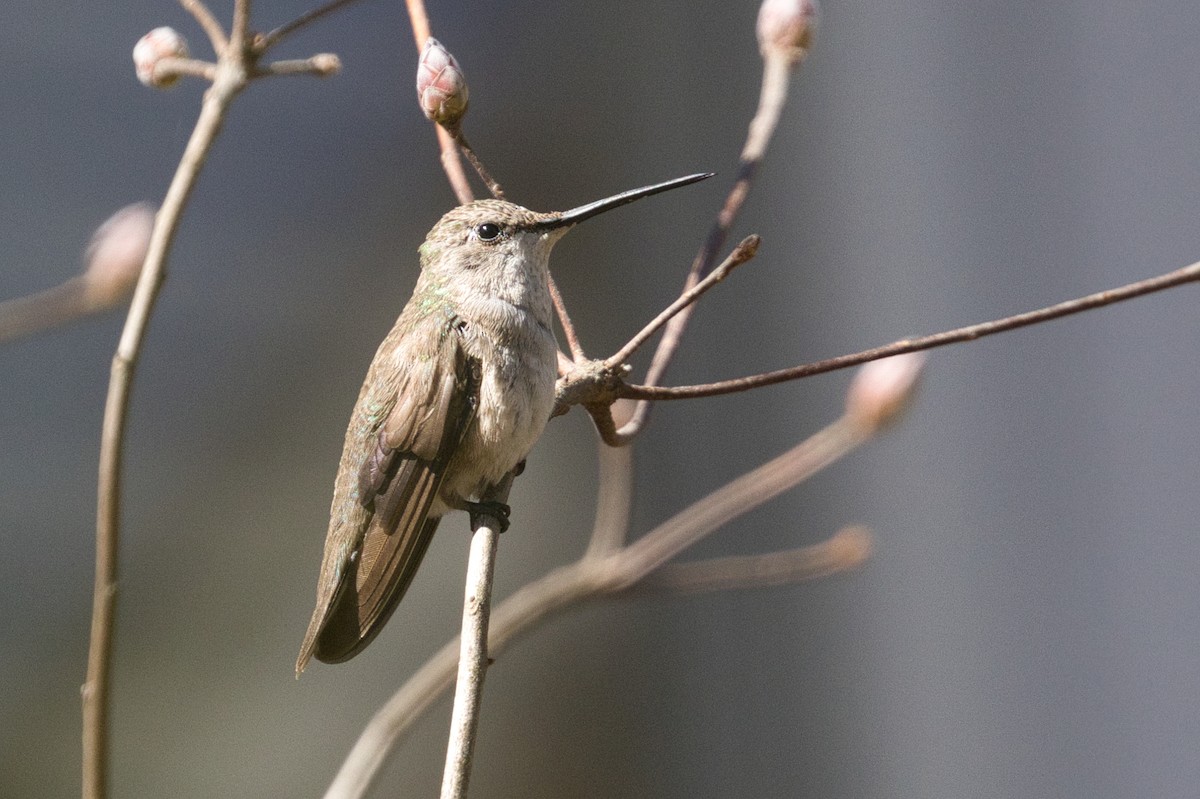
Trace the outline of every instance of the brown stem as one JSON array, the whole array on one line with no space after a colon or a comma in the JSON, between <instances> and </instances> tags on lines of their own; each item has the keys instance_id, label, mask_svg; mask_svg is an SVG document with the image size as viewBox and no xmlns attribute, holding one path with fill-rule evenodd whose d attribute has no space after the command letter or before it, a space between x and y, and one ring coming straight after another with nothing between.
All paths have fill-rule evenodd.
<instances>
[{"instance_id":1,"label":"brown stem","mask_svg":"<svg viewBox=\"0 0 1200 799\"><path fill-rule=\"evenodd\" d=\"M117 581L122 450L131 384L155 300L165 277L166 260L183 211L231 102L246 85L246 69L238 62L222 60L213 85L206 94L196 125L156 219L146 258L113 362L101 436L98 489L95 581L87 679L82 689L83 709L83 796L87 799L100 799L107 794L108 730L110 670Z\"/></svg>"},{"instance_id":2,"label":"brown stem","mask_svg":"<svg viewBox=\"0 0 1200 799\"><path fill-rule=\"evenodd\" d=\"M704 397L738 392L837 370L895 355L926 350L980 338L1086 311L1200 280L1200 261L1186 267L1155 277L1063 302L1044 308L996 320L980 323L914 339L905 339L867 350L767 373L708 384L667 388L632 384L618 388L618 396L646 400L663 400Z\"/></svg>"},{"instance_id":3,"label":"brown stem","mask_svg":"<svg viewBox=\"0 0 1200 799\"><path fill-rule=\"evenodd\" d=\"M625 362L657 331L674 317L689 307L713 286L722 281L737 267L752 259L756 253L761 241L757 235L751 235L742 240L726 259L715 269L685 291L616 353L605 360L606 365L615 366Z\"/></svg>"},{"instance_id":4,"label":"brown stem","mask_svg":"<svg viewBox=\"0 0 1200 799\"><path fill-rule=\"evenodd\" d=\"M496 199L505 200L505 195L499 183L495 180L467 141L460 127L451 132L459 146L469 162L488 188L492 196Z\"/></svg>"},{"instance_id":5,"label":"brown stem","mask_svg":"<svg viewBox=\"0 0 1200 799\"><path fill-rule=\"evenodd\" d=\"M693 287L710 268L717 252L723 247L729 230L745 202L751 183L776 128L787 97L792 65L788 58L778 52L771 52L764 56L764 69L757 112L751 122L741 156L736 180L702 247L694 260L685 284L685 290ZM656 350L645 379L646 386L656 385L664 375L678 347L691 315L691 307L687 307L670 321ZM651 403L640 402L631 419L617 431L619 437L628 440L640 433L648 419Z\"/></svg>"},{"instance_id":6,"label":"brown stem","mask_svg":"<svg viewBox=\"0 0 1200 799\"><path fill-rule=\"evenodd\" d=\"M576 363L585 360L587 356L583 349L576 330L573 324L564 300L554 278L550 276L548 280L548 285L554 306L564 333L572 358Z\"/></svg>"},{"instance_id":7,"label":"brown stem","mask_svg":"<svg viewBox=\"0 0 1200 799\"><path fill-rule=\"evenodd\" d=\"M281 26L260 37L257 45L260 53L279 43L282 39L300 29L356 1L357 0L332 0L324 5L306 12L292 21Z\"/></svg>"}]
</instances>

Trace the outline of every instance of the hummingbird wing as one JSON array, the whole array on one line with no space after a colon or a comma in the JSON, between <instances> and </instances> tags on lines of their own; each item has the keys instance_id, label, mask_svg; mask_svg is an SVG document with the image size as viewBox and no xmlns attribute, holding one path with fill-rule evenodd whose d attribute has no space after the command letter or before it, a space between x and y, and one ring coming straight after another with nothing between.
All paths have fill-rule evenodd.
<instances>
[{"instance_id":1,"label":"hummingbird wing","mask_svg":"<svg viewBox=\"0 0 1200 799\"><path fill-rule=\"evenodd\" d=\"M390 408L376 432L356 475L338 475L356 481L358 500L367 512L364 531L356 546L344 556L327 551L326 560L335 559L333 575L322 574L323 584L337 584L327 602L320 596L297 666L300 672L310 656L332 663L346 661L364 648L377 635L408 588L440 519L428 515L451 459L474 416L479 391L480 367L463 349L457 324L436 330L437 340L428 342L435 354L404 365L398 385L381 407ZM366 387L358 403L379 406ZM424 349L400 347L392 357ZM430 328L408 330L408 336L419 336Z\"/></svg>"}]
</instances>

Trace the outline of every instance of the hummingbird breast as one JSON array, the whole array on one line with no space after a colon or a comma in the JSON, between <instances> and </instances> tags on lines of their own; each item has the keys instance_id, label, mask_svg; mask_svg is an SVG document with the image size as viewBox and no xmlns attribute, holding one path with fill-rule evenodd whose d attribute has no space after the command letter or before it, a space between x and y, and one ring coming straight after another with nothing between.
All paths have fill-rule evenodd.
<instances>
[{"instance_id":1,"label":"hummingbird breast","mask_svg":"<svg viewBox=\"0 0 1200 799\"><path fill-rule=\"evenodd\" d=\"M544 308L519 306L495 297L471 299L459 306L459 315L467 323L462 331L466 352L481 363L481 381L476 412L456 455L448 466L440 494L444 503L450 508L498 482L526 456L544 430L552 410L557 372L557 345L550 323L549 302Z\"/></svg>"}]
</instances>

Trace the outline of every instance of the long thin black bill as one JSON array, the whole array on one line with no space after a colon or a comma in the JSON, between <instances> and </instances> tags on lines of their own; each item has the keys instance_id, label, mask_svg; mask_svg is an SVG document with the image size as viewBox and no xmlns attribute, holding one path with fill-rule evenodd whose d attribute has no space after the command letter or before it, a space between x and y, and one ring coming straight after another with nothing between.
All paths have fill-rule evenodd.
<instances>
[{"instance_id":1,"label":"long thin black bill","mask_svg":"<svg viewBox=\"0 0 1200 799\"><path fill-rule=\"evenodd\" d=\"M543 229L551 229L573 225L599 214L622 205L630 203L641 198L687 185L712 177L715 173L699 173L628 191L563 212L553 215L539 223L536 227Z\"/></svg>"}]
</instances>

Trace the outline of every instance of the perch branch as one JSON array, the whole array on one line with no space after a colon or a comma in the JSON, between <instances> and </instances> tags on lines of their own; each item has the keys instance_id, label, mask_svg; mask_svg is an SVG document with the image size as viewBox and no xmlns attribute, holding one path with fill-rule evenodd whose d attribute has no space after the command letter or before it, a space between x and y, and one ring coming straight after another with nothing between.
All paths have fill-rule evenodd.
<instances>
[{"instance_id":1,"label":"perch branch","mask_svg":"<svg viewBox=\"0 0 1200 799\"><path fill-rule=\"evenodd\" d=\"M497 606L492 616L488 647L494 658L519 636L557 612L590 599L617 593L633 586L673 556L737 516L747 512L792 487L862 443L870 434L844 417L816 435L693 504L630 545L607 554L597 553L552 571L520 589ZM369 789L392 750L409 731L414 723L452 684L458 649L456 640L445 645L401 687L367 724L325 795L325 799L361 799Z\"/></svg>"},{"instance_id":2,"label":"perch branch","mask_svg":"<svg viewBox=\"0 0 1200 799\"><path fill-rule=\"evenodd\" d=\"M451 727L441 793L442 799L465 799L466 795L480 711L483 685L489 663L488 635L495 564L501 527L495 518L482 518L473 533L467 570L458 671L451 720ZM484 498L490 501L506 502L514 475L509 474L502 483Z\"/></svg>"}]
</instances>

